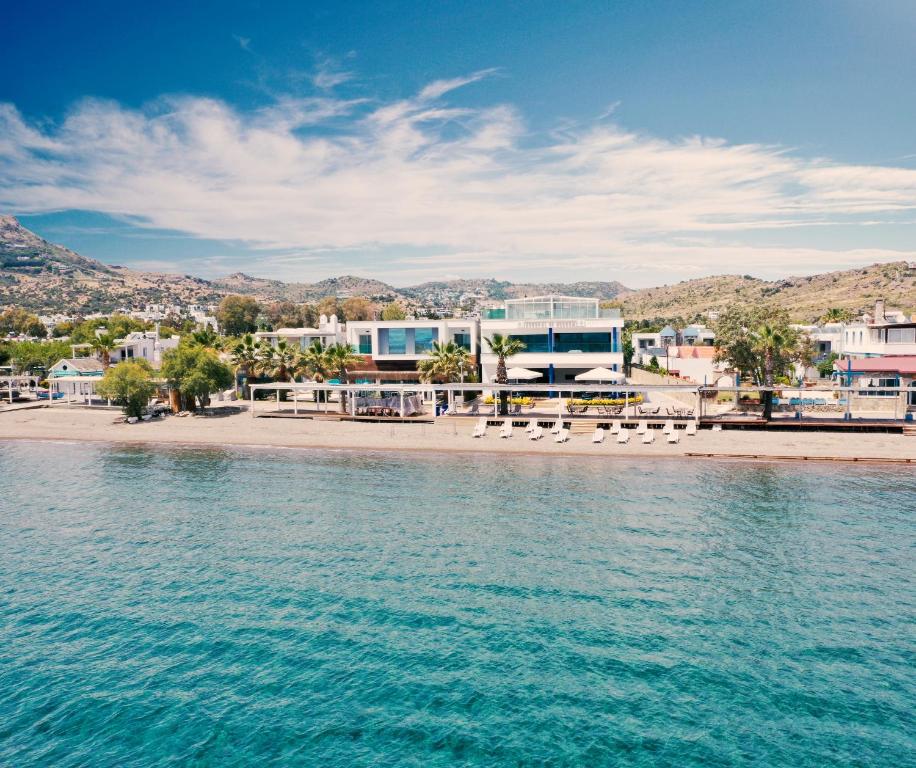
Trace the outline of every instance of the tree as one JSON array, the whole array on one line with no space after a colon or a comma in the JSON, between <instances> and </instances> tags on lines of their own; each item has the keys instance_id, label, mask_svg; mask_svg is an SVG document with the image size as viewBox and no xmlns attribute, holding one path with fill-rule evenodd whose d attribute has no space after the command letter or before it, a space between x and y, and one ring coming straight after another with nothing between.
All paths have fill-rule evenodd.
<instances>
[{"instance_id":1,"label":"tree","mask_svg":"<svg viewBox=\"0 0 916 768\"><path fill-rule=\"evenodd\" d=\"M220 361L216 353L211 350L192 344L180 344L178 348L166 351L163 357L161 372L171 387L179 392L179 397L183 410L195 410L196 406L207 407L211 393L230 388L233 384L234 379L231 369Z\"/></svg>"},{"instance_id":2,"label":"tree","mask_svg":"<svg viewBox=\"0 0 916 768\"><path fill-rule=\"evenodd\" d=\"M321 383L328 379L332 371L332 364L327 352L327 347L317 338L299 357L297 363L297 372L309 376L313 381ZM319 392L320 397L324 396Z\"/></svg>"},{"instance_id":3,"label":"tree","mask_svg":"<svg viewBox=\"0 0 916 768\"><path fill-rule=\"evenodd\" d=\"M121 406L126 416L139 418L158 388L152 379L152 369L146 360L139 359L124 362L107 370L97 389L98 394L113 401Z\"/></svg>"},{"instance_id":4,"label":"tree","mask_svg":"<svg viewBox=\"0 0 916 768\"><path fill-rule=\"evenodd\" d=\"M214 331L212 327L208 324L205 328L196 330L191 332L190 337L191 342L203 347L219 350L221 345L219 335Z\"/></svg>"},{"instance_id":5,"label":"tree","mask_svg":"<svg viewBox=\"0 0 916 768\"><path fill-rule=\"evenodd\" d=\"M307 324L305 321L303 306L287 301L282 301L273 303L264 308L264 314L268 319L274 329L283 328L305 327Z\"/></svg>"},{"instance_id":6,"label":"tree","mask_svg":"<svg viewBox=\"0 0 916 768\"><path fill-rule=\"evenodd\" d=\"M342 305L343 316L349 321L363 321L372 320L376 317L377 308L369 299L362 297L353 297L345 300Z\"/></svg>"},{"instance_id":7,"label":"tree","mask_svg":"<svg viewBox=\"0 0 916 768\"><path fill-rule=\"evenodd\" d=\"M266 344L261 347L261 352L258 362L259 370L271 377L276 381L286 382L294 380L294 374L300 352L296 347L289 345L285 339L280 339L275 347Z\"/></svg>"},{"instance_id":8,"label":"tree","mask_svg":"<svg viewBox=\"0 0 916 768\"><path fill-rule=\"evenodd\" d=\"M840 357L836 352L831 352L826 358L817 364L817 369L821 378L830 378L834 371L834 362Z\"/></svg>"},{"instance_id":9,"label":"tree","mask_svg":"<svg viewBox=\"0 0 916 768\"><path fill-rule=\"evenodd\" d=\"M496 384L508 384L506 360L519 353L525 349L525 344L521 340L495 333L491 337L485 339L492 353L497 355ZM508 392L500 389L499 396L499 415L508 415Z\"/></svg>"},{"instance_id":10,"label":"tree","mask_svg":"<svg viewBox=\"0 0 916 768\"><path fill-rule=\"evenodd\" d=\"M745 310L741 308L734 308L725 312L716 324L716 346L715 361L727 363L743 377L752 380L756 385L772 387L777 378L791 375L796 363L810 364L813 355L811 342L805 334L792 327L787 312L781 309L763 309ZM769 419L772 411L772 390L764 393L764 418Z\"/></svg>"},{"instance_id":11,"label":"tree","mask_svg":"<svg viewBox=\"0 0 916 768\"><path fill-rule=\"evenodd\" d=\"M111 333L102 333L92 339L91 343L92 347L102 362L103 370L107 370L110 365L110 357L111 353L117 346L115 338Z\"/></svg>"},{"instance_id":12,"label":"tree","mask_svg":"<svg viewBox=\"0 0 916 768\"><path fill-rule=\"evenodd\" d=\"M329 346L325 352L330 370L334 372L340 382L346 384L349 380L349 368L363 363L363 358L356 354L356 350L349 344L336 343ZM346 392L340 391L340 412L347 412L347 399Z\"/></svg>"},{"instance_id":13,"label":"tree","mask_svg":"<svg viewBox=\"0 0 916 768\"><path fill-rule=\"evenodd\" d=\"M419 362L417 367L424 382L431 382L435 380L448 383L458 381L463 370L469 371L470 367L469 353L465 348L450 341L448 342L433 342L430 357Z\"/></svg>"},{"instance_id":14,"label":"tree","mask_svg":"<svg viewBox=\"0 0 916 768\"><path fill-rule=\"evenodd\" d=\"M45 338L47 334L47 329L37 316L17 307L11 307L0 313L0 337L13 333L32 337Z\"/></svg>"},{"instance_id":15,"label":"tree","mask_svg":"<svg viewBox=\"0 0 916 768\"><path fill-rule=\"evenodd\" d=\"M261 311L259 303L251 297L236 295L228 295L222 299L216 313L217 320L223 334L231 336L238 336L256 331L258 317Z\"/></svg>"},{"instance_id":16,"label":"tree","mask_svg":"<svg viewBox=\"0 0 916 768\"><path fill-rule=\"evenodd\" d=\"M851 321L855 314L849 309L833 307L827 310L820 319L822 323L845 323Z\"/></svg>"},{"instance_id":17,"label":"tree","mask_svg":"<svg viewBox=\"0 0 916 768\"><path fill-rule=\"evenodd\" d=\"M62 341L49 341L45 342L23 341L9 344L9 359L18 372L25 373L39 368L46 371L61 359L69 357L71 353L69 343Z\"/></svg>"},{"instance_id":18,"label":"tree","mask_svg":"<svg viewBox=\"0 0 916 768\"><path fill-rule=\"evenodd\" d=\"M381 319L387 321L394 321L406 319L406 313L403 307L397 302L391 302L384 307L381 313Z\"/></svg>"},{"instance_id":19,"label":"tree","mask_svg":"<svg viewBox=\"0 0 916 768\"><path fill-rule=\"evenodd\" d=\"M98 336L97 332L100 328L115 339L123 338L132 332L149 330L150 325L144 322L123 314L116 313L108 317L95 318L81 322L72 330L71 339L74 343L91 343Z\"/></svg>"},{"instance_id":20,"label":"tree","mask_svg":"<svg viewBox=\"0 0 916 768\"><path fill-rule=\"evenodd\" d=\"M246 399L250 398L250 380L255 376L262 358L262 346L251 333L244 335L231 351L230 356L231 361L238 370L244 371L245 380L245 389L243 393Z\"/></svg>"},{"instance_id":21,"label":"tree","mask_svg":"<svg viewBox=\"0 0 916 768\"><path fill-rule=\"evenodd\" d=\"M629 328L624 328L622 335L622 352L623 356L624 370L627 375L631 375L632 361L635 354L635 349L632 343L632 330Z\"/></svg>"},{"instance_id":22,"label":"tree","mask_svg":"<svg viewBox=\"0 0 916 768\"><path fill-rule=\"evenodd\" d=\"M325 315L328 317L335 314L341 322L347 319L341 303L337 297L329 296L320 300L317 305L316 309L319 315Z\"/></svg>"}]
</instances>

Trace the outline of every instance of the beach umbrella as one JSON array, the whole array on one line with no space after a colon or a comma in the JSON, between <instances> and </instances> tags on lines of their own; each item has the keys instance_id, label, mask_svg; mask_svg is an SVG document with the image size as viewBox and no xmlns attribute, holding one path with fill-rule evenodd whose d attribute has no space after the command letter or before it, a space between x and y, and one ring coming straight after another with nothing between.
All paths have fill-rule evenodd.
<instances>
[{"instance_id":1,"label":"beach umbrella","mask_svg":"<svg viewBox=\"0 0 916 768\"><path fill-rule=\"evenodd\" d=\"M521 367L512 367L507 370L507 378L511 380L531 380L539 378L543 375L539 372Z\"/></svg>"},{"instance_id":2,"label":"beach umbrella","mask_svg":"<svg viewBox=\"0 0 916 768\"><path fill-rule=\"evenodd\" d=\"M603 367L598 367L575 376L575 380L581 382L591 382L598 383L619 382L625 378L622 373L613 371Z\"/></svg>"}]
</instances>

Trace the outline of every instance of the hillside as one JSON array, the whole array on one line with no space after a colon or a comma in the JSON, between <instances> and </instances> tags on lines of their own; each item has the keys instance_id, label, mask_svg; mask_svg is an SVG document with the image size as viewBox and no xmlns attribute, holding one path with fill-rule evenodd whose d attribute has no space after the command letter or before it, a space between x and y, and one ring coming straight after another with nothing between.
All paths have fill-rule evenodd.
<instances>
[{"instance_id":1,"label":"hillside","mask_svg":"<svg viewBox=\"0 0 916 768\"><path fill-rule=\"evenodd\" d=\"M0 215L0 307L14 305L36 312L84 313L107 312L120 308L139 308L148 303L183 304L212 304L231 292L249 295L263 301L315 302L327 296L364 296L380 303L399 299L410 306L448 311L469 300L484 302L552 293L620 300L626 319L702 319L709 310L720 311L735 303L784 307L799 321L817 320L827 308L849 309L857 313L872 308L875 298L885 298L889 307L916 313L916 267L903 262L877 264L858 269L771 281L744 276L714 276L648 289L630 290L618 282L518 283L488 279L465 279L431 282L399 289L377 280L347 275L311 283L291 283L254 277L240 272L212 281L192 276L138 271L121 266L107 265L50 243L21 226L14 217Z\"/></svg>"},{"instance_id":2,"label":"hillside","mask_svg":"<svg viewBox=\"0 0 916 768\"><path fill-rule=\"evenodd\" d=\"M722 311L735 303L758 306L783 307L799 322L815 321L829 308L848 309L857 314L872 309L876 298L886 298L888 307L901 309L910 314L916 311L916 265L911 266L904 262L890 262L857 269L770 281L744 276L716 276L685 281L672 285L624 292L619 296L626 319L681 318L689 322L703 317L708 310Z\"/></svg>"}]
</instances>

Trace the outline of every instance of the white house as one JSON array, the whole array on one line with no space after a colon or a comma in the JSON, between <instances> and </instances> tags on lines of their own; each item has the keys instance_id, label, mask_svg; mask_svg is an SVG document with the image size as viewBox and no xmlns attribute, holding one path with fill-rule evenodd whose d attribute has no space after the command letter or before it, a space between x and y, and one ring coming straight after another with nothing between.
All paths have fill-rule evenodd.
<instances>
[{"instance_id":1,"label":"white house","mask_svg":"<svg viewBox=\"0 0 916 768\"><path fill-rule=\"evenodd\" d=\"M178 335L160 340L158 331L139 331L129 333L125 338L116 340L117 346L110 352L110 363L115 364L122 361L137 359L146 359L155 369L161 365L163 353L168 350L177 348L180 340Z\"/></svg>"},{"instance_id":2,"label":"white house","mask_svg":"<svg viewBox=\"0 0 916 768\"><path fill-rule=\"evenodd\" d=\"M550 295L505 301L504 308L488 311L480 321L481 351L480 359L483 383L495 381L498 358L491 351L486 339L496 333L519 339L525 344L525 350L511 358L510 365L538 371L541 375L540 383L564 384L574 382L577 375L599 366L620 372L623 367L622 340L623 320L618 309L601 309L598 299Z\"/></svg>"},{"instance_id":3,"label":"white house","mask_svg":"<svg viewBox=\"0 0 916 768\"><path fill-rule=\"evenodd\" d=\"M308 348L314 341L320 341L326 346L344 342L346 338L344 327L338 320L336 315L327 316L321 314L317 328L304 327L300 328L282 328L272 331L262 331L255 334L256 339L267 343L275 347L281 339L294 346L304 349Z\"/></svg>"},{"instance_id":4,"label":"white house","mask_svg":"<svg viewBox=\"0 0 916 768\"><path fill-rule=\"evenodd\" d=\"M874 316L867 315L859 322L849 324L844 328L841 353L850 357L876 357L890 355L916 355L916 321L906 317L904 313L898 310L885 311L884 300L877 300Z\"/></svg>"}]
</instances>

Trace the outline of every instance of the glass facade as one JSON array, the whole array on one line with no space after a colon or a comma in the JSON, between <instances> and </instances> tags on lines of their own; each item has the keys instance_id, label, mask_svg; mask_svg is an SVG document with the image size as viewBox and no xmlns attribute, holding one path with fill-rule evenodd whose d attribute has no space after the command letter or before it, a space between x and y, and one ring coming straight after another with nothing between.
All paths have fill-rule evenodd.
<instances>
[{"instance_id":1,"label":"glass facade","mask_svg":"<svg viewBox=\"0 0 916 768\"><path fill-rule=\"evenodd\" d=\"M609 353L613 351L612 336L609 332L602 333L557 333L554 338L554 351L562 353L571 352L594 353Z\"/></svg>"},{"instance_id":2,"label":"glass facade","mask_svg":"<svg viewBox=\"0 0 916 768\"><path fill-rule=\"evenodd\" d=\"M438 340L438 330L434 328L416 328L414 331L414 350L416 354L424 354L431 351L433 342Z\"/></svg>"},{"instance_id":3,"label":"glass facade","mask_svg":"<svg viewBox=\"0 0 916 768\"><path fill-rule=\"evenodd\" d=\"M407 331L403 328L391 328L387 329L380 329L379 333L380 337L384 334L387 338L387 351L384 353L392 355L407 353ZM380 344L384 351L386 345Z\"/></svg>"},{"instance_id":4,"label":"glass facade","mask_svg":"<svg viewBox=\"0 0 916 768\"><path fill-rule=\"evenodd\" d=\"M549 339L547 334L533 334L529 335L510 335L509 338L513 339L517 339L523 342L526 346L522 353L544 353L549 352Z\"/></svg>"},{"instance_id":5,"label":"glass facade","mask_svg":"<svg viewBox=\"0 0 916 768\"><path fill-rule=\"evenodd\" d=\"M361 334L359 337L358 352L362 355L372 355L372 339L371 334Z\"/></svg>"},{"instance_id":6,"label":"glass facade","mask_svg":"<svg viewBox=\"0 0 916 768\"><path fill-rule=\"evenodd\" d=\"M506 302L505 319L514 320L584 319L592 319L612 317L619 317L619 310L614 308L600 309L598 299L567 297L545 296L526 299L510 300ZM487 314L488 319L501 319L491 314Z\"/></svg>"},{"instance_id":7,"label":"glass facade","mask_svg":"<svg viewBox=\"0 0 916 768\"><path fill-rule=\"evenodd\" d=\"M471 347L471 338L469 332L456 332L454 335L454 343L458 346L470 351Z\"/></svg>"}]
</instances>

